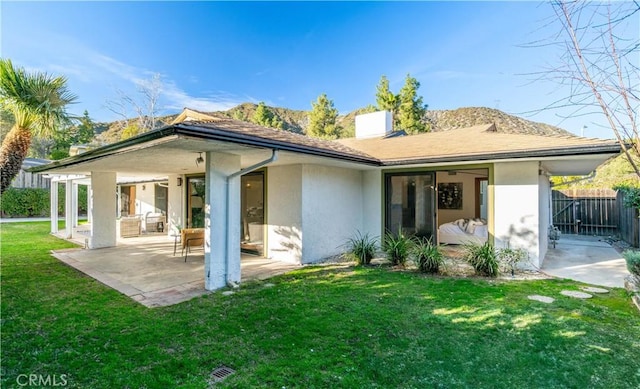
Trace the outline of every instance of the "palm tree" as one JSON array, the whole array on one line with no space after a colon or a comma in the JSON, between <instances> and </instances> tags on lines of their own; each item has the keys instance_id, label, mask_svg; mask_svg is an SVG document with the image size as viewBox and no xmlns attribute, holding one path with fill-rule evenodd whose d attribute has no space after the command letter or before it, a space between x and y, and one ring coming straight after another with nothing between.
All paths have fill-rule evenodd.
<instances>
[{"instance_id":1,"label":"palm tree","mask_svg":"<svg viewBox=\"0 0 640 389\"><path fill-rule=\"evenodd\" d=\"M77 98L67 90L67 79L63 77L54 77L45 73L28 73L22 68L15 68L9 59L0 59L0 108L11 113L15 119L14 124L2 143L0 150L0 193L4 192L9 186L12 180L18 173L31 145L32 135L48 137L57 127L70 119L66 111L66 105L74 102Z\"/></svg>"}]
</instances>

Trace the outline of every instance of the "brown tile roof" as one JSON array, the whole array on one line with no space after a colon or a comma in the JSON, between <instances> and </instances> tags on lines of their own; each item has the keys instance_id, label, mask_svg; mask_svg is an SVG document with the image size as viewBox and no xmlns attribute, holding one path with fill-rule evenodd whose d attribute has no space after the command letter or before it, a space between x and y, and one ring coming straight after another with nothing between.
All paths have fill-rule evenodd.
<instances>
[{"instance_id":1,"label":"brown tile roof","mask_svg":"<svg viewBox=\"0 0 640 389\"><path fill-rule=\"evenodd\" d=\"M378 165L379 160L360 150L354 149L334 141L313 138L288 131L272 129L242 121L220 117L213 121L196 122L192 121L179 123L172 126L175 130L179 134L222 140L230 142L266 147L324 156L333 157L364 163Z\"/></svg>"},{"instance_id":2,"label":"brown tile roof","mask_svg":"<svg viewBox=\"0 0 640 389\"><path fill-rule=\"evenodd\" d=\"M501 158L512 158L532 156L570 155L593 153L612 153L619 152L620 147L616 141L612 140L591 139L572 136L545 136L526 134L517 134L497 133L494 125L482 125L466 128L401 137L358 139L352 138L335 141L341 144L360 151L379 159L385 164L455 161L483 160Z\"/></svg>"},{"instance_id":3,"label":"brown tile roof","mask_svg":"<svg viewBox=\"0 0 640 389\"><path fill-rule=\"evenodd\" d=\"M249 123L228 118L217 118L213 121L197 122L192 121L175 124L125 140L42 166L30 168L31 172L44 172L55 168L74 165L100 158L138 145L176 135L274 149L331 158L372 166L407 164L447 162L459 162L511 158L557 156L587 154L608 154L621 152L617 141L559 136L547 136L497 133L493 125L485 125L447 131L389 138L355 139L355 138L332 141L312 138L287 131L271 129Z\"/></svg>"}]
</instances>

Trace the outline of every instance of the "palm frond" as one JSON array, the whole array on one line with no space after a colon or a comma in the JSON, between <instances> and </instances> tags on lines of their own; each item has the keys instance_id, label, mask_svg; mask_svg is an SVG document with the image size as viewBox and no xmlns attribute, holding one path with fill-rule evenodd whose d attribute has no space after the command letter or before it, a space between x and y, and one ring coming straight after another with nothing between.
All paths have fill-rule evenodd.
<instances>
[{"instance_id":1,"label":"palm frond","mask_svg":"<svg viewBox=\"0 0 640 389\"><path fill-rule=\"evenodd\" d=\"M13 113L15 117L17 125L31 130L35 135L42 136L48 134L61 124L68 120L69 116L66 111L66 106L76 101L77 97L68 90L66 76L54 76L42 72L28 73L22 68L15 68L10 59L0 59L0 105L5 109Z\"/></svg>"}]
</instances>

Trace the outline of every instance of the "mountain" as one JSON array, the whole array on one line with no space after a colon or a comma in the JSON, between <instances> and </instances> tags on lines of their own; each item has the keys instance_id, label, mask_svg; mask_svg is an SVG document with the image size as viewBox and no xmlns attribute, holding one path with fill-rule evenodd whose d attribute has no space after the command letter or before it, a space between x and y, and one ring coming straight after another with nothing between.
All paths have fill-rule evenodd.
<instances>
[{"instance_id":1,"label":"mountain","mask_svg":"<svg viewBox=\"0 0 640 389\"><path fill-rule=\"evenodd\" d=\"M548 136L576 136L563 129L543 123L535 122L494 109L483 107L466 107L453 110L428 110L424 119L428 122L432 131L444 131L452 129L463 128L483 124L495 123L498 131L505 133L533 134ZM283 130L304 134L308 125L308 115L310 111L296 110L280 107L268 107L283 124ZM244 121L251 121L258 105L251 103L244 103L225 111L206 112L211 115L224 116ZM121 140L122 125L117 122L110 123L97 123L98 141L103 144L115 142ZM366 107L338 116L337 122L343 129L343 137L355 137L355 115L373 111L372 107ZM157 127L169 124L178 114L174 114L157 118ZM129 120L132 124L135 119Z\"/></svg>"},{"instance_id":2,"label":"mountain","mask_svg":"<svg viewBox=\"0 0 640 389\"><path fill-rule=\"evenodd\" d=\"M426 119L431 125L432 131L443 131L453 129L471 127L471 126L494 123L498 132L506 133L531 134L549 136L575 136L575 135L561 128L542 123L530 121L520 117L508 114L499 110L485 107L466 107L453 110L435 110L427 111L426 115Z\"/></svg>"}]
</instances>

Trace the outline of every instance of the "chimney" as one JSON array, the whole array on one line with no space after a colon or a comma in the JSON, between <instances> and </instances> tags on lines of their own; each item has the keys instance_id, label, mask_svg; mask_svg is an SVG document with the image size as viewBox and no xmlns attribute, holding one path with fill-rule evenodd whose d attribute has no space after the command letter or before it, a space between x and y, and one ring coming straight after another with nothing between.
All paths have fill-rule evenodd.
<instances>
[{"instance_id":1,"label":"chimney","mask_svg":"<svg viewBox=\"0 0 640 389\"><path fill-rule=\"evenodd\" d=\"M355 116L355 133L357 139L361 139L379 137L383 137L390 134L393 129L392 113L388 111L379 111Z\"/></svg>"}]
</instances>

